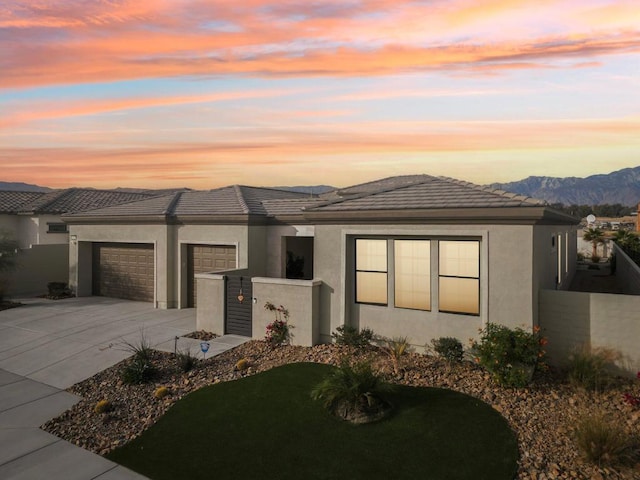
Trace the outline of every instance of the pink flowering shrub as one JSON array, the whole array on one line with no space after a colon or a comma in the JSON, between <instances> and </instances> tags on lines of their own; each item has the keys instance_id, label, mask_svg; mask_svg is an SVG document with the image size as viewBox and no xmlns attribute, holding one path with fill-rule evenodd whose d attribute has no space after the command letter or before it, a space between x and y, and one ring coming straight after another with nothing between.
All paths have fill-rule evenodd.
<instances>
[{"instance_id":1,"label":"pink flowering shrub","mask_svg":"<svg viewBox=\"0 0 640 480\"><path fill-rule=\"evenodd\" d=\"M264 308L267 310L274 312L275 318L273 322L269 323L266 327L265 341L273 348L282 345L288 344L290 340L290 329L293 327L288 324L289 312L281 305L277 307L270 302L266 302Z\"/></svg>"}]
</instances>

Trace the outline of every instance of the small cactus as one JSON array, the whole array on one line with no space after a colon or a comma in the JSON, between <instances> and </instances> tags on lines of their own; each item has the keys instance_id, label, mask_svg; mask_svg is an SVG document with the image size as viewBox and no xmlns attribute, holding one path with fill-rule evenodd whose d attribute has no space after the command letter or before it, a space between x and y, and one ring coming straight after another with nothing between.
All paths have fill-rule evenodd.
<instances>
[{"instance_id":1,"label":"small cactus","mask_svg":"<svg viewBox=\"0 0 640 480\"><path fill-rule=\"evenodd\" d=\"M103 413L107 413L113 409L111 402L105 399L103 399L96 403L95 407L94 408L95 413L101 414Z\"/></svg>"},{"instance_id":2,"label":"small cactus","mask_svg":"<svg viewBox=\"0 0 640 480\"><path fill-rule=\"evenodd\" d=\"M165 397L170 393L168 389L166 387L162 386L157 388L154 392L154 397L157 399L161 399Z\"/></svg>"},{"instance_id":3,"label":"small cactus","mask_svg":"<svg viewBox=\"0 0 640 480\"><path fill-rule=\"evenodd\" d=\"M243 371L249 368L249 363L248 359L244 358L242 359L240 359L235 365L235 370L239 371Z\"/></svg>"}]
</instances>

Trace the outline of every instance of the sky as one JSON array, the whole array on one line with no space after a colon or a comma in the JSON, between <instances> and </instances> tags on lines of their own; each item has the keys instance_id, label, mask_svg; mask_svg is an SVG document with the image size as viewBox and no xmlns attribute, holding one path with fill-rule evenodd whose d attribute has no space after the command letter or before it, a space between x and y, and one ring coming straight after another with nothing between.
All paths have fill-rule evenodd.
<instances>
[{"instance_id":1,"label":"sky","mask_svg":"<svg viewBox=\"0 0 640 480\"><path fill-rule=\"evenodd\" d=\"M273 186L326 184L340 187L393 175L426 173L456 178L480 184L518 180L529 176L582 177L640 165L640 6L637 0L241 0L3 0L0 4L0 180L31 183L58 188L74 186L207 189L232 184Z\"/></svg>"}]
</instances>

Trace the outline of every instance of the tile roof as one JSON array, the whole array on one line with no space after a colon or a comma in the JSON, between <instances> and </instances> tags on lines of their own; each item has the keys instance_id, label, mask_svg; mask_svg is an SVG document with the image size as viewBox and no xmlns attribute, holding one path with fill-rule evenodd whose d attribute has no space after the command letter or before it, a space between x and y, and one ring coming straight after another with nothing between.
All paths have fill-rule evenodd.
<instances>
[{"instance_id":1,"label":"tile roof","mask_svg":"<svg viewBox=\"0 0 640 480\"><path fill-rule=\"evenodd\" d=\"M315 206L323 202L322 200L315 198L307 198L301 199L288 199L266 200L262 202L268 216L295 215L303 214L303 209Z\"/></svg>"},{"instance_id":2,"label":"tile roof","mask_svg":"<svg viewBox=\"0 0 640 480\"><path fill-rule=\"evenodd\" d=\"M120 191L71 188L70 189L60 190L47 193L22 206L21 212L39 214L63 214L75 213L148 198L153 197L155 194L147 193L137 193Z\"/></svg>"},{"instance_id":3,"label":"tile roof","mask_svg":"<svg viewBox=\"0 0 640 480\"><path fill-rule=\"evenodd\" d=\"M445 177L434 177L426 175L414 176L394 177L337 191L338 198L329 199L325 203L305 209L309 211L351 211L374 210L413 210L459 208L521 207L542 206L547 204L543 201L534 199Z\"/></svg>"},{"instance_id":4,"label":"tile roof","mask_svg":"<svg viewBox=\"0 0 640 480\"><path fill-rule=\"evenodd\" d=\"M0 191L0 213L6 213L15 214L23 210L24 205L29 204L33 202L44 195L44 192L30 192L8 191Z\"/></svg>"},{"instance_id":5,"label":"tile roof","mask_svg":"<svg viewBox=\"0 0 640 480\"><path fill-rule=\"evenodd\" d=\"M274 189L235 185L207 191L184 191L164 196L89 211L75 216L88 217L105 217L150 216L166 215L181 216L268 215L268 212L262 201L283 200L309 199L308 194L299 193ZM73 218L74 214L67 217ZM298 213L302 211L298 208Z\"/></svg>"}]
</instances>

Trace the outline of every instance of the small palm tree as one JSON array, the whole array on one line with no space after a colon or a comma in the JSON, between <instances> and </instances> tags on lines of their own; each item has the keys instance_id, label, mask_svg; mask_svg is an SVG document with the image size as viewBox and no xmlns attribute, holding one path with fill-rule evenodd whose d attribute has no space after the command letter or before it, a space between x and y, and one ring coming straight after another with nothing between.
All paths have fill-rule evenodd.
<instances>
[{"instance_id":1,"label":"small palm tree","mask_svg":"<svg viewBox=\"0 0 640 480\"><path fill-rule=\"evenodd\" d=\"M617 244L622 247L625 247L633 249L640 243L640 240L637 235L636 235L630 231L626 230L620 230L616 232L614 239Z\"/></svg>"},{"instance_id":2,"label":"small palm tree","mask_svg":"<svg viewBox=\"0 0 640 480\"><path fill-rule=\"evenodd\" d=\"M605 243L605 236L603 231L596 227L594 228L590 228L586 230L583 234L583 239L586 241L591 242L593 250L592 251L592 257L598 257L597 249L598 245Z\"/></svg>"}]
</instances>

